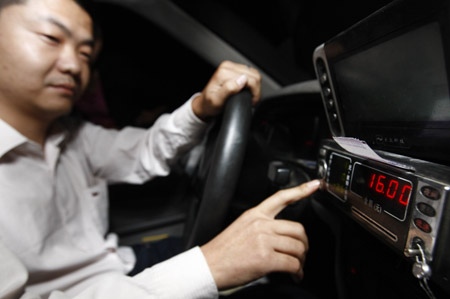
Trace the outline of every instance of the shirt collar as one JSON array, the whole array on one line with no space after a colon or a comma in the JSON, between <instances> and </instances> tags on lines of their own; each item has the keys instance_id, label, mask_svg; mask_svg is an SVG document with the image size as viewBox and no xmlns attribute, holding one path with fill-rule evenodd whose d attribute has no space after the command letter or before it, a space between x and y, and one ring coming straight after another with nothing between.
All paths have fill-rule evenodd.
<instances>
[{"instance_id":1,"label":"shirt collar","mask_svg":"<svg viewBox=\"0 0 450 299\"><path fill-rule=\"evenodd\" d=\"M0 143L0 158L10 151L19 146L28 142L32 142L3 120L0 117L0 136L2 136ZM57 122L52 128L51 132L46 141L46 146L50 144L55 146L59 146L65 139L67 135L67 132L62 125Z\"/></svg>"},{"instance_id":2,"label":"shirt collar","mask_svg":"<svg viewBox=\"0 0 450 299\"><path fill-rule=\"evenodd\" d=\"M27 143L28 139L17 131L12 127L0 118L0 135L2 136L2 140L0 142L0 158L8 152L22 144Z\"/></svg>"},{"instance_id":3,"label":"shirt collar","mask_svg":"<svg viewBox=\"0 0 450 299\"><path fill-rule=\"evenodd\" d=\"M62 146L63 142L65 141L68 136L69 133L67 128L63 122L56 121L54 124L51 128L48 136L46 142L46 146L50 144L56 147Z\"/></svg>"}]
</instances>

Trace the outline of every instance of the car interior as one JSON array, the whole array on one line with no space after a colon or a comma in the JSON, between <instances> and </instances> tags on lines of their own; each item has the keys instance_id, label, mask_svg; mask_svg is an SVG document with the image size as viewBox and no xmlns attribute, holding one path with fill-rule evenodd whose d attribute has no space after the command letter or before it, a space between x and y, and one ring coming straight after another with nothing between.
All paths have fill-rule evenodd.
<instances>
[{"instance_id":1,"label":"car interior","mask_svg":"<svg viewBox=\"0 0 450 299\"><path fill-rule=\"evenodd\" d=\"M287 208L278 217L300 222L305 226L310 244L303 281L295 283L289 274L271 273L263 283L302 288L319 298L447 298L450 294L450 206L446 203L450 190L450 97L449 89L450 51L450 2L443 0L329 0L309 1L163 0L95 0L102 50L95 67L107 106L110 127L121 128L127 126L150 127L159 115L171 112L204 87L218 65L226 59L257 68L262 76L262 98L254 108L250 104L250 95L246 90L231 98L222 116L212 122L203 142L181 157L168 176L155 179L143 185L116 184L110 187L110 230L118 234L123 245L153 242L170 237L183 239L183 249L204 244L246 210L256 205L275 192L317 178L322 180L321 191Z\"/></svg>"}]
</instances>

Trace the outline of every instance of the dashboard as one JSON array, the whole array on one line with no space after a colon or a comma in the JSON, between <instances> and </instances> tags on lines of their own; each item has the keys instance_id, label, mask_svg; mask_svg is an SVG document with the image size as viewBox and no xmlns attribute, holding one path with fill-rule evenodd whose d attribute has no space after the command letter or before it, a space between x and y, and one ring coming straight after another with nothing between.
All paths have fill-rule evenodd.
<instances>
[{"instance_id":1,"label":"dashboard","mask_svg":"<svg viewBox=\"0 0 450 299\"><path fill-rule=\"evenodd\" d=\"M323 103L333 139L324 140L319 150L318 163L318 177L323 180L323 190L326 195L326 203L336 207L391 248L410 263L413 275L418 279L426 292L433 298L427 283L430 279L449 292L450 262L447 254L450 249L450 207L448 203L450 188L450 112L448 48L450 44L448 37L450 10L448 1L414 1L395 1L315 49L313 59L317 77L320 83Z\"/></svg>"}]
</instances>

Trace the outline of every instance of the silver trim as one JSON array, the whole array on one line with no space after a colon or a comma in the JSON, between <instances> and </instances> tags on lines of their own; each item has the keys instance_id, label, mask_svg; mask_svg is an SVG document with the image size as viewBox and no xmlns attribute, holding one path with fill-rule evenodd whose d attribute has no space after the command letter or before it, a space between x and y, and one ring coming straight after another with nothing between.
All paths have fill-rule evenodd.
<instances>
[{"instance_id":1,"label":"silver trim","mask_svg":"<svg viewBox=\"0 0 450 299\"><path fill-rule=\"evenodd\" d=\"M372 218L364 214L364 213L353 206L352 205L351 209L353 216L358 219L362 220L373 228L387 237L391 240L395 242L399 241L398 240L398 237L392 232L372 219Z\"/></svg>"},{"instance_id":2,"label":"silver trim","mask_svg":"<svg viewBox=\"0 0 450 299\"><path fill-rule=\"evenodd\" d=\"M325 159L319 159L318 163L317 172L318 178L322 179L322 180L327 178L328 168L327 161L326 163Z\"/></svg>"},{"instance_id":3,"label":"silver trim","mask_svg":"<svg viewBox=\"0 0 450 299\"><path fill-rule=\"evenodd\" d=\"M410 227L408 236L404 252L406 256L411 256L409 249L413 249L413 240L417 237L424 241L424 248L426 257L431 261L433 260L433 254L439 232L440 225L446 200L448 199L449 195L450 186L437 181L419 177L418 179L417 190L415 194L414 209L412 209ZM436 200L429 199L422 194L421 189L425 186L429 186L434 188L439 191L441 195L440 199ZM436 215L432 217L427 216L419 211L416 206L420 203L426 203L435 209ZM424 220L430 225L432 229L431 233L427 233L417 228L414 221L417 217Z\"/></svg>"},{"instance_id":4,"label":"silver trim","mask_svg":"<svg viewBox=\"0 0 450 299\"><path fill-rule=\"evenodd\" d=\"M326 187L328 192L340 200L340 201L345 202L347 201L348 192L350 184L350 177L349 172L352 172L353 164L351 157L345 156L336 152L332 152L329 157L328 162L329 167L327 168L326 177L325 182L326 180ZM344 188L344 197L342 198L338 195L332 192L330 189L329 179L331 170L332 162L332 156L335 155L348 160L350 161L346 176L346 185Z\"/></svg>"},{"instance_id":5,"label":"silver trim","mask_svg":"<svg viewBox=\"0 0 450 299\"><path fill-rule=\"evenodd\" d=\"M333 130L333 126L331 120L331 115L329 115L326 101L328 100L322 91L321 94L330 129L334 137L335 136L345 136L345 131L343 126L341 114L339 110L339 105L337 104L338 100L336 94L334 84L331 77L328 63L324 49L324 43L315 49L313 55L313 63L315 71L317 78L319 78L319 76L316 64L316 59L321 58L324 62L328 78L330 89L331 87L332 98L333 98L335 110L337 114L337 119L339 124L339 128L342 134L339 134Z\"/></svg>"}]
</instances>

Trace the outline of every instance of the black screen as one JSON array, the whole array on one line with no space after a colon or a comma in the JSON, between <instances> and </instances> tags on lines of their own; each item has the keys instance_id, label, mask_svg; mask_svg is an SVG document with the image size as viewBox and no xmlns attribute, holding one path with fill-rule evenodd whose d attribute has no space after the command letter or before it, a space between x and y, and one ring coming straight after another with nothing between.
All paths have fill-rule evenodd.
<instances>
[{"instance_id":1,"label":"black screen","mask_svg":"<svg viewBox=\"0 0 450 299\"><path fill-rule=\"evenodd\" d=\"M450 122L450 104L448 82L443 47L438 23L431 23L386 41L336 62L334 66L334 71L344 116L346 123L377 122L441 122Z\"/></svg>"}]
</instances>

